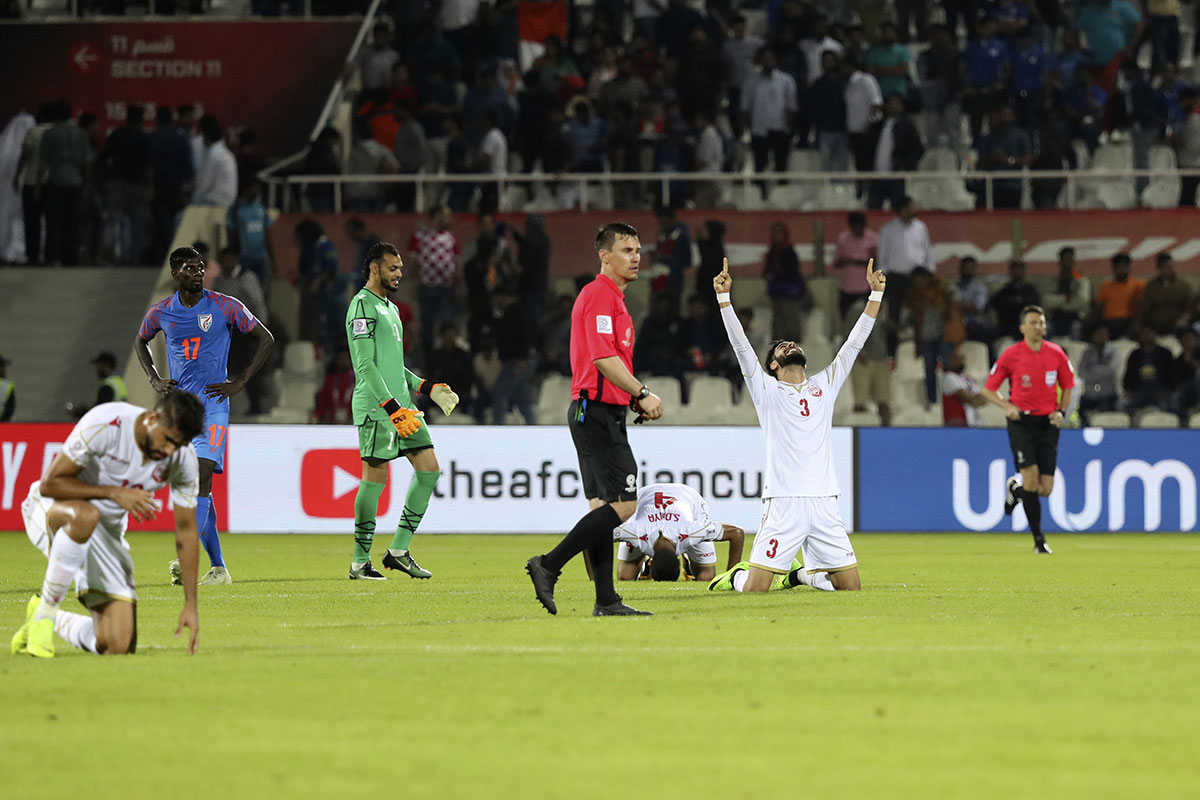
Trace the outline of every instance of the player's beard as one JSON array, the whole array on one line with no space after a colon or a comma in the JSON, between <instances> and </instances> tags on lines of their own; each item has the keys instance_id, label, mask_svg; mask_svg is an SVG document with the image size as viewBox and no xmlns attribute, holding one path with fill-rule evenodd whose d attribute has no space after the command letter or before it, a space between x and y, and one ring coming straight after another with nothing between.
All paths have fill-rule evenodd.
<instances>
[{"instance_id":1,"label":"player's beard","mask_svg":"<svg viewBox=\"0 0 1200 800\"><path fill-rule=\"evenodd\" d=\"M805 354L800 350L791 351L775 359L778 364L780 369L790 366L799 366L806 369L807 363L807 359Z\"/></svg>"}]
</instances>

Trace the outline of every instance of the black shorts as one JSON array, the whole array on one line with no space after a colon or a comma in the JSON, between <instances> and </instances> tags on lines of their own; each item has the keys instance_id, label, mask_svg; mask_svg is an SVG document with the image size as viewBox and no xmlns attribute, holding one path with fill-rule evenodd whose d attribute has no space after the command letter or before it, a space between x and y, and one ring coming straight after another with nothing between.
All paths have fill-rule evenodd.
<instances>
[{"instance_id":1,"label":"black shorts","mask_svg":"<svg viewBox=\"0 0 1200 800\"><path fill-rule=\"evenodd\" d=\"M1018 470L1033 466L1037 466L1041 475L1053 476L1056 468L1060 429L1051 424L1048 416L1040 416L1023 414L1020 419L1015 421L1009 420L1007 426L1011 449Z\"/></svg>"},{"instance_id":2,"label":"black shorts","mask_svg":"<svg viewBox=\"0 0 1200 800\"><path fill-rule=\"evenodd\" d=\"M627 410L624 406L588 401L582 420L577 419L580 400L573 400L568 409L568 424L578 458L585 496L589 500L597 498L609 502L637 500L637 471L636 462L627 438L626 420Z\"/></svg>"}]
</instances>

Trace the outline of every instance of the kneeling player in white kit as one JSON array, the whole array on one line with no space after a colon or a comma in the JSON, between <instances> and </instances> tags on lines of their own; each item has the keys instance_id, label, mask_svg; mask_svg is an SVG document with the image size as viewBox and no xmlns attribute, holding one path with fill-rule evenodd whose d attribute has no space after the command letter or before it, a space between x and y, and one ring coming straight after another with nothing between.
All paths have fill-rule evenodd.
<instances>
[{"instance_id":1,"label":"kneeling player in white kit","mask_svg":"<svg viewBox=\"0 0 1200 800\"><path fill-rule=\"evenodd\" d=\"M130 513L140 520L152 519L160 508L152 494L170 484L175 523L176 551L181 562L185 601L176 632L189 628L188 652L195 653L198 640L198 617L196 603L198 540L195 511L198 489L198 462L190 442L201 430L205 408L196 395L171 389L152 411L122 402L97 405L82 417L40 481L33 483L21 509L29 538L49 559L40 598L35 596L28 603L26 622L12 638L12 651L50 659L55 654L54 633L79 649L98 654L127 654L136 650L136 593L133 562L125 535ZM92 612L89 617L59 609L73 580L80 602Z\"/></svg>"},{"instance_id":2,"label":"kneeling player in white kit","mask_svg":"<svg viewBox=\"0 0 1200 800\"><path fill-rule=\"evenodd\" d=\"M794 341L773 342L761 366L730 303L731 278L726 260L723 270L713 281L725 327L765 434L766 450L766 475L762 494L764 510L749 562L740 564L714 579L709 588L753 592L767 592L775 581L786 587L804 584L827 591L861 589L856 558L837 505L838 486L830 444L834 403L874 325L887 279L869 260L866 269L871 292L867 306L832 363L814 376L806 375L806 355ZM802 552L803 569L789 569L797 552Z\"/></svg>"},{"instance_id":3,"label":"kneeling player in white kit","mask_svg":"<svg viewBox=\"0 0 1200 800\"><path fill-rule=\"evenodd\" d=\"M635 514L613 530L614 540L621 542L618 553L618 580L635 580L640 577L646 560L650 561L650 577L657 581L676 581L680 574L680 556L685 557L690 565L692 579L708 581L714 577L717 557L714 541L729 541L729 567L740 561L744 543L744 530L735 526L714 522L710 518L706 501L697 491L682 483L650 484L639 491Z\"/></svg>"}]
</instances>

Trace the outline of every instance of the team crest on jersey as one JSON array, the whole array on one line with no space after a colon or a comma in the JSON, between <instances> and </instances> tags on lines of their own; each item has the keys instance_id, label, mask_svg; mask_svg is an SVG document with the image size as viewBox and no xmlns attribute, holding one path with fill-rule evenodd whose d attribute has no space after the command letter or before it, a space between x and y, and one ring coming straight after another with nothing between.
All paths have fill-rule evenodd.
<instances>
[{"instance_id":1,"label":"team crest on jersey","mask_svg":"<svg viewBox=\"0 0 1200 800\"><path fill-rule=\"evenodd\" d=\"M163 483L166 476L167 466L160 464L155 467L152 474L152 478L155 483Z\"/></svg>"},{"instance_id":2,"label":"team crest on jersey","mask_svg":"<svg viewBox=\"0 0 1200 800\"><path fill-rule=\"evenodd\" d=\"M198 323L202 331L207 332L211 328L213 320L213 315L210 313L207 313L198 315Z\"/></svg>"},{"instance_id":3,"label":"team crest on jersey","mask_svg":"<svg viewBox=\"0 0 1200 800\"><path fill-rule=\"evenodd\" d=\"M666 509L675 502L675 498L660 492L655 492L654 499L654 507L659 508Z\"/></svg>"},{"instance_id":4,"label":"team crest on jersey","mask_svg":"<svg viewBox=\"0 0 1200 800\"><path fill-rule=\"evenodd\" d=\"M1030 388L1032 385L1031 376L1027 374L1023 374L1021 377L1021 383L1024 388Z\"/></svg>"},{"instance_id":5,"label":"team crest on jersey","mask_svg":"<svg viewBox=\"0 0 1200 800\"><path fill-rule=\"evenodd\" d=\"M814 385L810 385L808 390L810 394L816 397L822 397L822 392L820 388Z\"/></svg>"}]
</instances>

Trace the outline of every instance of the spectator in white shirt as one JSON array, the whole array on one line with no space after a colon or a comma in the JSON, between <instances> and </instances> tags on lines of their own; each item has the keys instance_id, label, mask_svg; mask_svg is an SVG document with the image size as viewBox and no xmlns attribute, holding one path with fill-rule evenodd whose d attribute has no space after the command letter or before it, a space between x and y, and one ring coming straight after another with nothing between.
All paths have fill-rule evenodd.
<instances>
[{"instance_id":1,"label":"spectator in white shirt","mask_svg":"<svg viewBox=\"0 0 1200 800\"><path fill-rule=\"evenodd\" d=\"M724 142L709 113L700 110L695 116L695 129L699 131L694 156L696 172L721 172L724 164ZM719 183L712 181L697 181L694 185L694 200L697 208L715 208L719 197Z\"/></svg>"},{"instance_id":2,"label":"spectator in white shirt","mask_svg":"<svg viewBox=\"0 0 1200 800\"><path fill-rule=\"evenodd\" d=\"M481 168L483 172L497 176L497 180L484 182L481 187L480 210L497 211L499 207L499 179L507 174L508 156L508 144L504 134L497 125L494 112L489 109L481 113L481 127L486 131L480 145Z\"/></svg>"},{"instance_id":3,"label":"spectator in white shirt","mask_svg":"<svg viewBox=\"0 0 1200 800\"><path fill-rule=\"evenodd\" d=\"M806 82L809 87L824 74L822 62L822 53L827 52L833 52L840 58L844 52L843 45L827 33L829 25L826 15L819 11L812 19L812 32L810 36L800 41L799 46L805 57L807 67Z\"/></svg>"},{"instance_id":4,"label":"spectator in white shirt","mask_svg":"<svg viewBox=\"0 0 1200 800\"><path fill-rule=\"evenodd\" d=\"M988 402L982 395L978 383L965 372L966 363L965 357L960 348L955 348L951 354L943 374L941 383L943 407L943 422L946 427L979 427L981 423L979 408Z\"/></svg>"},{"instance_id":5,"label":"spectator in white shirt","mask_svg":"<svg viewBox=\"0 0 1200 800\"><path fill-rule=\"evenodd\" d=\"M751 75L744 86L741 101L744 122L750 129L755 172L765 173L769 154L773 159L777 172L786 172L791 146L791 132L798 106L796 81L789 75L776 69L776 57L773 51L764 47L758 53L759 72ZM766 194L766 185L762 184L764 199Z\"/></svg>"},{"instance_id":6,"label":"spectator in white shirt","mask_svg":"<svg viewBox=\"0 0 1200 800\"><path fill-rule=\"evenodd\" d=\"M393 68L401 59L400 55L392 46L392 26L385 22L379 22L373 27L371 44L363 49L359 57L360 77L363 90L369 92L380 89L389 89L391 85Z\"/></svg>"},{"instance_id":7,"label":"spectator in white shirt","mask_svg":"<svg viewBox=\"0 0 1200 800\"><path fill-rule=\"evenodd\" d=\"M735 139L740 140L743 130L742 118L740 113L742 91L746 82L754 72L756 55L765 43L761 38L746 33L746 18L739 14L731 20L731 36L721 45L729 82L729 120Z\"/></svg>"},{"instance_id":8,"label":"spectator in white shirt","mask_svg":"<svg viewBox=\"0 0 1200 800\"><path fill-rule=\"evenodd\" d=\"M863 71L855 58L848 57L841 63L845 78L846 130L855 159L856 169L860 172L872 172L875 153L868 131L870 124L882 116L883 98L877 79L868 72Z\"/></svg>"},{"instance_id":9,"label":"spectator in white shirt","mask_svg":"<svg viewBox=\"0 0 1200 800\"><path fill-rule=\"evenodd\" d=\"M923 222L915 218L915 204L911 197L903 196L896 206L897 216L882 226L879 233L878 256L879 267L886 272L888 279L888 329L887 333L889 357L894 357L898 340L900 316L909 292L911 275L915 267L923 267L931 273L936 273L936 264L933 258L928 228Z\"/></svg>"},{"instance_id":10,"label":"spectator in white shirt","mask_svg":"<svg viewBox=\"0 0 1200 800\"><path fill-rule=\"evenodd\" d=\"M204 144L204 156L197 175L197 182L192 204L197 205L217 206L225 210L235 202L238 192L238 176L236 159L223 140L221 128L215 116L207 114L200 118L199 126Z\"/></svg>"}]
</instances>

